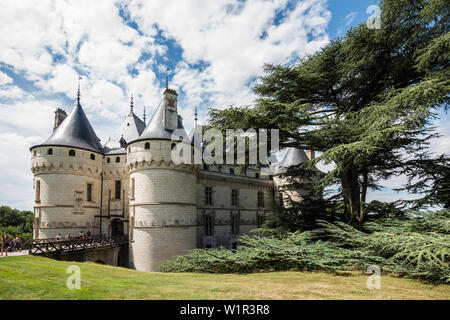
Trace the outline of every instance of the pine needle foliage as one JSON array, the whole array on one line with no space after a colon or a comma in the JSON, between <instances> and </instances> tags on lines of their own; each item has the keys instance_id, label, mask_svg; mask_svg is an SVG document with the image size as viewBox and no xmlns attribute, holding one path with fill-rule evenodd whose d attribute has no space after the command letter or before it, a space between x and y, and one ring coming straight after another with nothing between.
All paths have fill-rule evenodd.
<instances>
[{"instance_id":1,"label":"pine needle foliage","mask_svg":"<svg viewBox=\"0 0 450 320\"><path fill-rule=\"evenodd\" d=\"M405 219L389 218L367 222L358 228L341 222L332 223L324 221L318 222L322 229L313 231L284 232L267 236L255 235L246 235L239 238L240 246L233 251L225 248L209 249L195 249L162 265L162 271L179 272L239 273L288 270L305 271L319 270L323 271L366 270L369 265L378 265L385 272L436 282L450 282L450 233L450 210L425 213L410 212Z\"/></svg>"}]
</instances>

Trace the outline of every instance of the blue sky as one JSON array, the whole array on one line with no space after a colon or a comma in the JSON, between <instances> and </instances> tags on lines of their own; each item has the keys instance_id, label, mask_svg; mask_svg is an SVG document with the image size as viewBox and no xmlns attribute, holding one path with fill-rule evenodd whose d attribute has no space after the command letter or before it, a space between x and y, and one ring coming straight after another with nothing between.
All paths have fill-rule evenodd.
<instances>
[{"instance_id":1,"label":"blue sky","mask_svg":"<svg viewBox=\"0 0 450 320\"><path fill-rule=\"evenodd\" d=\"M59 106L71 112L75 99L78 74L83 76L81 102L98 135L104 143L119 126L129 109L129 97L133 92L136 112L141 117L145 106L148 120L160 100L165 81L167 66L171 69L169 76L170 86L178 90L180 112L188 129L192 128L194 108L198 107L200 122L205 122L208 107L222 108L232 105L251 104L255 98L252 89L261 74L263 63L292 63L306 54L315 52L328 43L330 39L343 35L351 26L365 22L370 15L366 8L378 2L366 0L353 1L347 0L254 0L242 1L232 0L150 1L136 0L110 1L70 0L66 1L40 0L27 1L1 0L0 5L0 131L0 145L3 151L0 157L0 205L8 205L21 209L31 209L33 196L29 147L45 140L51 134L54 110ZM435 124L444 137L433 145L433 151L441 153L450 152L448 115L443 115ZM400 197L388 188L379 192L370 194L368 199L392 200ZM386 186L395 186L405 180L401 177L386 182Z\"/></svg>"}]
</instances>

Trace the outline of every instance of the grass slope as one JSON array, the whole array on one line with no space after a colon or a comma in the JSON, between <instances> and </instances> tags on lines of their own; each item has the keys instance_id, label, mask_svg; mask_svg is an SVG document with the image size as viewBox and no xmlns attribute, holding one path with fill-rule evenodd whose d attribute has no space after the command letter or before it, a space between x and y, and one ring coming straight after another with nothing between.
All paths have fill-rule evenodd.
<instances>
[{"instance_id":1,"label":"grass slope","mask_svg":"<svg viewBox=\"0 0 450 320\"><path fill-rule=\"evenodd\" d=\"M380 290L370 290L366 288L367 275L354 272L340 275L317 272L284 272L241 274L162 273L146 273L128 269L89 263L57 261L46 258L31 256L0 258L0 299L450 299L450 285L431 285L414 280L382 275ZM67 267L74 264L81 268L81 289L70 290L66 288Z\"/></svg>"}]
</instances>

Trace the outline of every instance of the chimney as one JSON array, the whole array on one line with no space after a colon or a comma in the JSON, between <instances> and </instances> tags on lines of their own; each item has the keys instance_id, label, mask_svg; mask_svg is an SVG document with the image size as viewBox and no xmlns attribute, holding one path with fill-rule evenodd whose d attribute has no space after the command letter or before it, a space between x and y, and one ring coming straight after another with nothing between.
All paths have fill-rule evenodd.
<instances>
[{"instance_id":1,"label":"chimney","mask_svg":"<svg viewBox=\"0 0 450 320\"><path fill-rule=\"evenodd\" d=\"M306 152L307 154L307 158L308 156L309 160L311 160L315 158L315 151L313 150L307 150Z\"/></svg>"},{"instance_id":2,"label":"chimney","mask_svg":"<svg viewBox=\"0 0 450 320\"><path fill-rule=\"evenodd\" d=\"M57 128L63 121L67 116L67 114L63 109L59 108L57 108L55 112L55 118L53 131L55 131Z\"/></svg>"}]
</instances>

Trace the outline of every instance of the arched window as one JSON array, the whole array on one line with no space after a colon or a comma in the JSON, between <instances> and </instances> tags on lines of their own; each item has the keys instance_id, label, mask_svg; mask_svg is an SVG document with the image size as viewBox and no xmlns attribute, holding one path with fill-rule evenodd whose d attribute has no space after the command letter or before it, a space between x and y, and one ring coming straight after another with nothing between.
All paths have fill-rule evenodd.
<instances>
[{"instance_id":1,"label":"arched window","mask_svg":"<svg viewBox=\"0 0 450 320\"><path fill-rule=\"evenodd\" d=\"M171 146L172 151L176 146L176 143L172 143Z\"/></svg>"},{"instance_id":2,"label":"arched window","mask_svg":"<svg viewBox=\"0 0 450 320\"><path fill-rule=\"evenodd\" d=\"M95 160L95 155L94 154L90 154L90 158L91 160Z\"/></svg>"},{"instance_id":3,"label":"arched window","mask_svg":"<svg viewBox=\"0 0 450 320\"><path fill-rule=\"evenodd\" d=\"M119 156L117 157L116 158L115 162L118 163L120 163L120 157Z\"/></svg>"},{"instance_id":4,"label":"arched window","mask_svg":"<svg viewBox=\"0 0 450 320\"><path fill-rule=\"evenodd\" d=\"M69 149L69 156L75 156L75 150L71 149L70 151Z\"/></svg>"},{"instance_id":5,"label":"arched window","mask_svg":"<svg viewBox=\"0 0 450 320\"><path fill-rule=\"evenodd\" d=\"M107 159L107 163L110 163L110 158L108 157Z\"/></svg>"},{"instance_id":6,"label":"arched window","mask_svg":"<svg viewBox=\"0 0 450 320\"><path fill-rule=\"evenodd\" d=\"M50 155L54 154L53 153L53 149L51 148L50 148L47 150L47 154Z\"/></svg>"},{"instance_id":7,"label":"arched window","mask_svg":"<svg viewBox=\"0 0 450 320\"><path fill-rule=\"evenodd\" d=\"M148 142L146 143L145 144L145 149L150 149L150 143Z\"/></svg>"}]
</instances>

